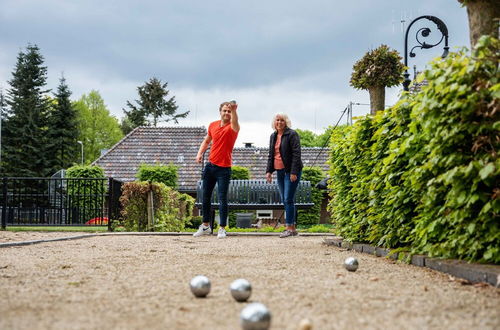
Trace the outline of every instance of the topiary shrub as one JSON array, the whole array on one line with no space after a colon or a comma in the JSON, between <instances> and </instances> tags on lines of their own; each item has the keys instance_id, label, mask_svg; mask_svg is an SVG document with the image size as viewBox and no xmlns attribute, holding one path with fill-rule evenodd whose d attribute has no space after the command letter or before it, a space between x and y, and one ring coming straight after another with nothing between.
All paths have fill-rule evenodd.
<instances>
[{"instance_id":1,"label":"topiary shrub","mask_svg":"<svg viewBox=\"0 0 500 330\"><path fill-rule=\"evenodd\" d=\"M177 188L178 172L178 167L172 164L167 165L159 164L153 165L145 164L141 164L136 175L139 181L146 181L163 183L164 184L175 189Z\"/></svg>"},{"instance_id":2,"label":"topiary shrub","mask_svg":"<svg viewBox=\"0 0 500 330\"><path fill-rule=\"evenodd\" d=\"M375 114L377 110L384 110L385 106L385 87L389 87L399 85L403 80L403 74L405 67L401 62L402 58L396 50L391 50L387 45L382 45L376 49L368 52L358 61L354 65L350 81L350 85L357 89L369 90L370 98L371 114Z\"/></svg>"}]
</instances>

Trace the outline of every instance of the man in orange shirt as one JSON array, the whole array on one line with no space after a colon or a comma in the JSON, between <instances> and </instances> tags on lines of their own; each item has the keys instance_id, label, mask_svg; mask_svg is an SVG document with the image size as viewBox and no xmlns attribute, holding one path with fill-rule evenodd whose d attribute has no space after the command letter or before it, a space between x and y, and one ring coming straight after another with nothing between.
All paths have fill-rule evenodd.
<instances>
[{"instance_id":1,"label":"man in orange shirt","mask_svg":"<svg viewBox=\"0 0 500 330\"><path fill-rule=\"evenodd\" d=\"M196 159L198 163L202 162L203 155L212 142L209 160L204 169L202 177L203 185L203 203L202 207L203 221L198 230L198 231L192 235L196 237L211 234L210 222L211 204L211 196L216 183L218 186L218 192L220 225L217 237L222 238L226 237L225 227L227 223L228 208L227 195L231 175L232 155L233 148L240 129L237 112L237 105L235 101L221 103L219 110L221 119L210 123L207 134L200 146Z\"/></svg>"}]
</instances>

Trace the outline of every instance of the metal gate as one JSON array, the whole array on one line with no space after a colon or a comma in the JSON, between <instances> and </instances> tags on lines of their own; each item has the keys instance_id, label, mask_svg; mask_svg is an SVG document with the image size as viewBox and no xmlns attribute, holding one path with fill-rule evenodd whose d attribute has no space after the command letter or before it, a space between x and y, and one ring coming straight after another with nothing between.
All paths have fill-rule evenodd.
<instances>
[{"instance_id":1,"label":"metal gate","mask_svg":"<svg viewBox=\"0 0 500 330\"><path fill-rule=\"evenodd\" d=\"M119 199L121 192L121 182L110 178L3 178L0 199L1 228L8 226L105 226L111 227L111 219L115 219L120 213Z\"/></svg>"}]
</instances>

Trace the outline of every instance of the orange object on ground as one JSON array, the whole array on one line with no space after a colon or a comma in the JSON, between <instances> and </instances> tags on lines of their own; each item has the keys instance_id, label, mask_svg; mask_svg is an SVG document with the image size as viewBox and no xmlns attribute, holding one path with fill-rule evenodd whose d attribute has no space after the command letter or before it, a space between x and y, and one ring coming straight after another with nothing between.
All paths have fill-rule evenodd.
<instances>
[{"instance_id":1,"label":"orange object on ground","mask_svg":"<svg viewBox=\"0 0 500 330\"><path fill-rule=\"evenodd\" d=\"M107 225L108 223L108 218L106 217L98 217L91 219L84 224L86 225Z\"/></svg>"}]
</instances>

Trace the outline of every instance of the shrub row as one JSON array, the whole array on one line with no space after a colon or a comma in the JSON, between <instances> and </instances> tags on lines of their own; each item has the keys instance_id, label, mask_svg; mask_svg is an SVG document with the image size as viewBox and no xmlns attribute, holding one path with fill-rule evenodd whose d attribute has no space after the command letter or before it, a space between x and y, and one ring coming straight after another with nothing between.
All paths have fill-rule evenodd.
<instances>
[{"instance_id":1,"label":"shrub row","mask_svg":"<svg viewBox=\"0 0 500 330\"><path fill-rule=\"evenodd\" d=\"M498 64L500 51L498 39L483 37L471 56L464 50L449 55L445 60L433 61L431 67L418 78L427 80L428 85L415 95L405 94L398 104L373 116L360 117L353 126L336 128L331 137L330 176L331 201L329 205L336 231L347 240L367 242L383 247L404 249L433 256L500 263L500 162L498 156L500 141L500 90Z\"/></svg>"}]
</instances>

